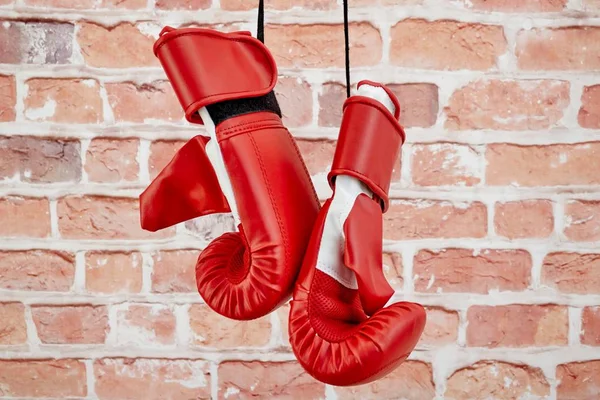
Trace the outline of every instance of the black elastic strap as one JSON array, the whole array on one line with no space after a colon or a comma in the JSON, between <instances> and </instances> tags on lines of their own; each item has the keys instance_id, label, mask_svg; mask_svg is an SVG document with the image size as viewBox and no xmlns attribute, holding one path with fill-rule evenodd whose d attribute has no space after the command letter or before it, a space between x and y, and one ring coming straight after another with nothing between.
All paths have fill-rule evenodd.
<instances>
[{"instance_id":1,"label":"black elastic strap","mask_svg":"<svg viewBox=\"0 0 600 400\"><path fill-rule=\"evenodd\" d=\"M257 25L257 39L264 43L264 0L259 0L258 14Z\"/></svg>"},{"instance_id":2,"label":"black elastic strap","mask_svg":"<svg viewBox=\"0 0 600 400\"><path fill-rule=\"evenodd\" d=\"M346 83L346 87L347 97L350 97L350 62L349 39L349 34L348 11L348 4L347 0L343 1L344 22L345 44L345 61Z\"/></svg>"},{"instance_id":3,"label":"black elastic strap","mask_svg":"<svg viewBox=\"0 0 600 400\"><path fill-rule=\"evenodd\" d=\"M281 118L282 114L276 97L273 90L266 95L252 98L247 98L232 100L228 100L206 106L208 112L216 126L227 119L246 114L264 111L274 113ZM257 38L264 43L264 0L259 1L258 15Z\"/></svg>"}]
</instances>

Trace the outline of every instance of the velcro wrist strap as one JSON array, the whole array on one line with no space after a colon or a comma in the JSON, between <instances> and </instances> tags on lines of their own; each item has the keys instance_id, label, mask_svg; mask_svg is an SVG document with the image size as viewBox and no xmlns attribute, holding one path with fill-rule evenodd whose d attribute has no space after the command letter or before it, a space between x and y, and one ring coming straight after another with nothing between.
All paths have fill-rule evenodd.
<instances>
[{"instance_id":1,"label":"velcro wrist strap","mask_svg":"<svg viewBox=\"0 0 600 400\"><path fill-rule=\"evenodd\" d=\"M400 150L405 138L404 131L394 116L379 102L371 98L360 96L352 96L344 104L344 111L337 145L331 171L328 175L329 184L333 189L336 176L341 174L353 176L365 183L379 199L383 212L387 211L389 204L388 194L393 170L397 163Z\"/></svg>"},{"instance_id":2,"label":"velcro wrist strap","mask_svg":"<svg viewBox=\"0 0 600 400\"><path fill-rule=\"evenodd\" d=\"M196 28L175 29L167 27L161 33L160 37L154 45L154 53L160 61L173 88L185 112L186 118L189 122L202 123L198 110L203 107L221 102L269 95L275 86L277 79L277 69L274 59L264 44L251 36L249 32L224 33L208 29Z\"/></svg>"}]
</instances>

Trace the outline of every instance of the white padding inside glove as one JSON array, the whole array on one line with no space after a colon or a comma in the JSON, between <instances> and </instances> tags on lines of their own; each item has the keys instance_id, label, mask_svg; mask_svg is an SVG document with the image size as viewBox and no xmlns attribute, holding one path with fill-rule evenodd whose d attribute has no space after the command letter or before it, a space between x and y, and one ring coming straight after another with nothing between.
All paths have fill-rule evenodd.
<instances>
[{"instance_id":1,"label":"white padding inside glove","mask_svg":"<svg viewBox=\"0 0 600 400\"><path fill-rule=\"evenodd\" d=\"M370 197L374 196L370 189L359 180L350 176L340 175L336 177L334 194L325 220L323 233L317 258L316 268L322 272L330 276L344 286L350 289L358 289L355 273L344 265L343 261L345 244L344 225L353 206L359 195L363 193ZM372 98L380 102L394 115L395 109L394 104L383 88L363 84L358 90L358 95Z\"/></svg>"},{"instance_id":2,"label":"white padding inside glove","mask_svg":"<svg viewBox=\"0 0 600 400\"><path fill-rule=\"evenodd\" d=\"M210 140L207 144L205 149L208 157L214 169L222 191L229 205L233 216L236 229L240 221L238 210L230 178L227 172L222 154L216 138L216 130L215 125L206 108L202 107L199 112L207 132L210 136Z\"/></svg>"}]
</instances>

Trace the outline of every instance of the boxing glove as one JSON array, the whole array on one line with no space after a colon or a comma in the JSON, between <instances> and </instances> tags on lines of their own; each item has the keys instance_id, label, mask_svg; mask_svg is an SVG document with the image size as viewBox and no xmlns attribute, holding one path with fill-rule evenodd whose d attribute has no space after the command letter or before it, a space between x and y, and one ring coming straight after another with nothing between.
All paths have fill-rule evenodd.
<instances>
[{"instance_id":1,"label":"boxing glove","mask_svg":"<svg viewBox=\"0 0 600 400\"><path fill-rule=\"evenodd\" d=\"M408 357L417 343L424 328L426 316L422 306L408 302L400 302L384 307L394 293L383 274L382 263L382 214L387 211L389 203L388 192L393 168L398 159L400 148L404 140L404 132L398 122L400 108L397 99L385 86L369 81L361 81L358 86L358 95L346 99L340 132L332 166L327 178L334 194L323 206L316 221L293 296L289 318L289 333L291 345L298 360L307 372L319 381L338 386L358 385L372 381L389 373Z\"/></svg>"},{"instance_id":2,"label":"boxing glove","mask_svg":"<svg viewBox=\"0 0 600 400\"><path fill-rule=\"evenodd\" d=\"M276 65L268 49L248 32L222 33L207 29L191 28L179 29L165 28L155 45L154 49L185 111L188 122L204 125L207 134L195 137L185 144L140 197L141 224L144 229L155 231L197 217L214 213L232 212L239 231L226 233L212 241L200 254L196 266L196 281L199 292L210 307L221 315L237 320L250 320L266 315L290 298L319 208L319 202L295 142L281 120L281 113L273 90L277 77Z\"/></svg>"}]
</instances>

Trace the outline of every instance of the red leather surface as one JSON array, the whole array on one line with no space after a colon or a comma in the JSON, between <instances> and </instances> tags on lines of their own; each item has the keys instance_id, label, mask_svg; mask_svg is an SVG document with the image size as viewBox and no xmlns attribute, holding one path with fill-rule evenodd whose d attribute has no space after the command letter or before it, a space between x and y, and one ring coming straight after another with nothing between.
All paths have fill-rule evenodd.
<instances>
[{"instance_id":1,"label":"red leather surface","mask_svg":"<svg viewBox=\"0 0 600 400\"><path fill-rule=\"evenodd\" d=\"M226 100L261 96L270 92L275 86L277 79L277 69L274 59L263 43L244 32L223 33L209 29L193 28L175 29L167 27L161 33L161 37L154 43L154 53L159 59L185 112L188 122L203 123L197 112L201 107Z\"/></svg>"},{"instance_id":2,"label":"red leather surface","mask_svg":"<svg viewBox=\"0 0 600 400\"><path fill-rule=\"evenodd\" d=\"M344 264L355 272L358 285L358 290L363 309L367 315L371 315L384 306L394 294L394 290L387 281L383 272L383 259L381 249L383 238L383 228L382 213L378 204L363 193L356 200L344 225L345 246L344 253Z\"/></svg>"},{"instance_id":3,"label":"red leather surface","mask_svg":"<svg viewBox=\"0 0 600 400\"><path fill-rule=\"evenodd\" d=\"M373 99L361 96L351 96L344 104L344 112L338 141L331 170L328 175L329 185L333 188L336 176L342 174L353 176L364 182L380 199L383 212L387 211L389 204L388 194L391 178L391 173L398 159L400 147L404 141L404 131L392 114L380 103Z\"/></svg>"},{"instance_id":4,"label":"red leather surface","mask_svg":"<svg viewBox=\"0 0 600 400\"><path fill-rule=\"evenodd\" d=\"M226 234L212 242L200 255L196 269L198 290L211 308L221 314L234 319L254 319L265 315L290 298L319 207L319 203L308 174L295 143L279 117L272 113L263 112L238 116L225 121L217 127L217 136L231 181L238 209L243 232Z\"/></svg>"},{"instance_id":5,"label":"red leather surface","mask_svg":"<svg viewBox=\"0 0 600 400\"><path fill-rule=\"evenodd\" d=\"M346 288L332 277L317 269L317 259L327 213L332 199L326 201L317 218L293 295L289 319L289 333L291 346L299 362L312 377L325 383L338 386L358 385L373 381L389 373L407 358L418 342L425 326L426 314L422 305L409 302L399 302L383 308L389 298L391 289L382 272L382 210L378 201L361 194L356 200L344 226L345 247L341 249L345 265L355 271L359 290ZM398 128L388 123L390 114L360 98L356 101L351 98L348 103L360 107L346 107L343 120L336 156L339 165L360 167L353 176L373 182L389 182L401 142ZM395 145L396 149L378 146L376 142L380 139L389 146ZM373 160L382 156L390 158L380 163ZM374 150L378 154L362 154ZM387 190L382 194L387 198Z\"/></svg>"},{"instance_id":6,"label":"red leather surface","mask_svg":"<svg viewBox=\"0 0 600 400\"><path fill-rule=\"evenodd\" d=\"M229 206L222 192L215 173L205 151L205 146L209 139L202 136L196 136L187 143L179 150L171 161L140 196L140 218L142 228L152 232L198 217L214 213L230 212Z\"/></svg>"}]
</instances>

